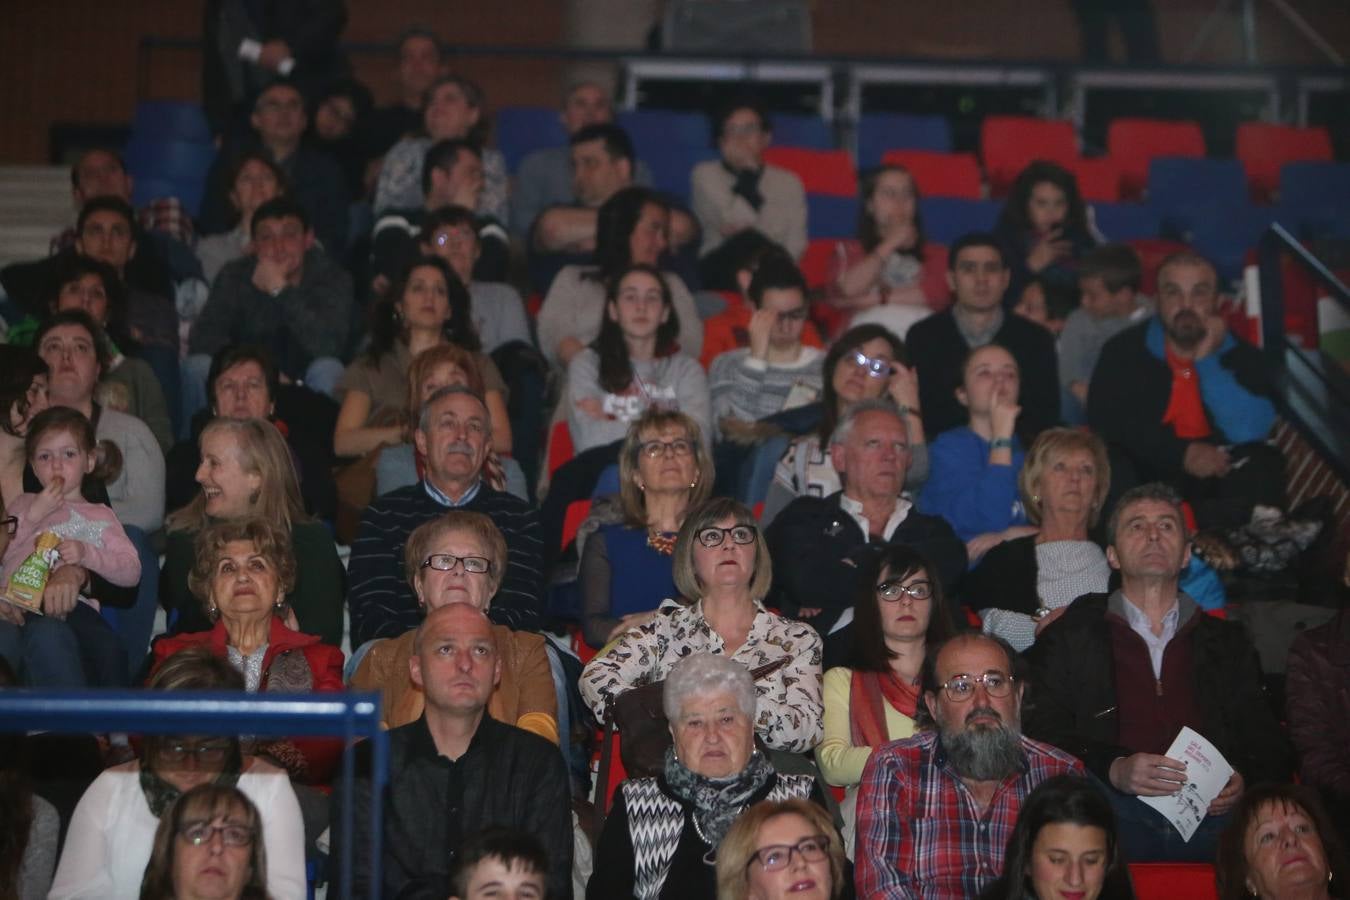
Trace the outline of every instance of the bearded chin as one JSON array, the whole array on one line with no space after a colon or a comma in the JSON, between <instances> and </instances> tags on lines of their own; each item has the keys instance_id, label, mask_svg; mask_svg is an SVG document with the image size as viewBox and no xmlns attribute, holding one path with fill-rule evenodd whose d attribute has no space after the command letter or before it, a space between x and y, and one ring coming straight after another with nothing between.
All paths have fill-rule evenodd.
<instances>
[{"instance_id":1,"label":"bearded chin","mask_svg":"<svg viewBox=\"0 0 1350 900\"><path fill-rule=\"evenodd\" d=\"M1205 336L1206 331L1203 323L1198 317L1188 316L1176 318L1166 330L1168 335L1177 346L1188 351L1197 346Z\"/></svg>"},{"instance_id":2,"label":"bearded chin","mask_svg":"<svg viewBox=\"0 0 1350 900\"><path fill-rule=\"evenodd\" d=\"M953 732L942 732L942 743L952 767L961 777L977 781L991 781L1002 780L1021 766L1023 757L1019 729L1005 724L994 725Z\"/></svg>"}]
</instances>

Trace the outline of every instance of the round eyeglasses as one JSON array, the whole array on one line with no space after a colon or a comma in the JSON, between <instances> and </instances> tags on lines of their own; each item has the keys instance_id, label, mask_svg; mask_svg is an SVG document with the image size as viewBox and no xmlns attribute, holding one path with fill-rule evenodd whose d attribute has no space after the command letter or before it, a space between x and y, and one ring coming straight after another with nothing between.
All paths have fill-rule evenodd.
<instances>
[{"instance_id":1,"label":"round eyeglasses","mask_svg":"<svg viewBox=\"0 0 1350 900\"><path fill-rule=\"evenodd\" d=\"M483 574L489 571L491 564L487 558L479 556L465 556L461 557L448 554L432 554L423 561L420 568L431 568L438 571L453 572L458 564L462 564L464 571L471 574Z\"/></svg>"},{"instance_id":2,"label":"round eyeglasses","mask_svg":"<svg viewBox=\"0 0 1350 900\"><path fill-rule=\"evenodd\" d=\"M214 825L204 822L191 822L180 827L178 834L190 844L197 846L209 843L217 833L221 835L224 845L234 847L243 847L251 844L254 837L253 829L243 825L234 824Z\"/></svg>"},{"instance_id":3,"label":"round eyeglasses","mask_svg":"<svg viewBox=\"0 0 1350 900\"><path fill-rule=\"evenodd\" d=\"M889 579L876 585L877 596L888 602L898 602L903 597L907 597L912 601L920 602L929 600L932 595L932 587L930 582L925 580L916 581L909 585L903 585L899 579Z\"/></svg>"},{"instance_id":4,"label":"round eyeglasses","mask_svg":"<svg viewBox=\"0 0 1350 900\"><path fill-rule=\"evenodd\" d=\"M696 537L700 544L709 549L721 546L728 535L734 544L747 545L755 542L758 531L755 526L742 524L726 528L712 526L701 529L696 533Z\"/></svg>"},{"instance_id":5,"label":"round eyeglasses","mask_svg":"<svg viewBox=\"0 0 1350 900\"><path fill-rule=\"evenodd\" d=\"M640 452L649 459L654 459L662 457L669 453L677 457L684 457L689 455L693 448L689 440L680 438L670 441L652 440L644 442L639 446Z\"/></svg>"},{"instance_id":6,"label":"round eyeglasses","mask_svg":"<svg viewBox=\"0 0 1350 900\"><path fill-rule=\"evenodd\" d=\"M791 859L794 853L798 855L807 863L818 862L826 858L831 843L827 835L815 835L804 838L795 845L771 845L761 848L754 853L747 864L747 868L757 861L765 871L777 871L787 868L791 863Z\"/></svg>"},{"instance_id":7,"label":"round eyeglasses","mask_svg":"<svg viewBox=\"0 0 1350 900\"><path fill-rule=\"evenodd\" d=\"M857 367L866 369L868 376L875 378L883 378L891 376L893 366L890 361L882 359L869 357L858 351L853 351L852 360Z\"/></svg>"},{"instance_id":8,"label":"round eyeglasses","mask_svg":"<svg viewBox=\"0 0 1350 900\"><path fill-rule=\"evenodd\" d=\"M986 693L992 698L1005 698L1011 693L1015 676L998 672L989 672L979 676L959 675L940 685L951 702L960 703L968 700L974 695L977 684L983 684Z\"/></svg>"}]
</instances>

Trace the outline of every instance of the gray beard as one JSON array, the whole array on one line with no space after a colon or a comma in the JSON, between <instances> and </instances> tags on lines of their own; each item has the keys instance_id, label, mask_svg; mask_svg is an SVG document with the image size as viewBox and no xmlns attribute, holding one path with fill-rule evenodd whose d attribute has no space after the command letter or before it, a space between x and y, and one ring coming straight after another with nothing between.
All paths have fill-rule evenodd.
<instances>
[{"instance_id":1,"label":"gray beard","mask_svg":"<svg viewBox=\"0 0 1350 900\"><path fill-rule=\"evenodd\" d=\"M1001 724L997 726L987 726L955 732L943 731L941 735L943 747L953 768L962 778L978 781L1000 781L1021 767L1023 758L1020 730L1014 726Z\"/></svg>"}]
</instances>

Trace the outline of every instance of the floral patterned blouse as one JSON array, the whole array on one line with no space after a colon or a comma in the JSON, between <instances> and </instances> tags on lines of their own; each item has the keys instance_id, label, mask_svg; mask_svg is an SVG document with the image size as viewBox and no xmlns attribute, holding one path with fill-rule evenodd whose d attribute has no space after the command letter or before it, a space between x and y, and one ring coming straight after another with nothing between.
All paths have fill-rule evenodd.
<instances>
[{"instance_id":1,"label":"floral patterned blouse","mask_svg":"<svg viewBox=\"0 0 1350 900\"><path fill-rule=\"evenodd\" d=\"M745 641L731 656L752 670L788 655L793 661L757 682L757 711L756 730L769 748L799 753L811 750L823 735L822 640L812 628L774 614L757 603L757 611ZM703 617L701 601L690 606L669 598L662 603L654 620L624 633L585 666L579 686L584 699L601 720L609 700L627 690L665 678L677 661L696 652L724 654L724 641Z\"/></svg>"}]
</instances>

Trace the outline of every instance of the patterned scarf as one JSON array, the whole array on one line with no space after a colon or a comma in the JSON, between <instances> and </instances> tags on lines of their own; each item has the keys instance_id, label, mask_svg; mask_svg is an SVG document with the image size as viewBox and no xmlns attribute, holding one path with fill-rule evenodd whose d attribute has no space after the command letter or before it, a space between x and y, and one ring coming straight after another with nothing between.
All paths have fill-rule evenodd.
<instances>
[{"instance_id":1,"label":"patterned scarf","mask_svg":"<svg viewBox=\"0 0 1350 900\"><path fill-rule=\"evenodd\" d=\"M916 713L919 686L905 684L893 673L883 673L854 671L851 678L849 716L852 743L856 746L876 747L890 741L884 703L912 719Z\"/></svg>"},{"instance_id":2,"label":"patterned scarf","mask_svg":"<svg viewBox=\"0 0 1350 900\"><path fill-rule=\"evenodd\" d=\"M679 761L672 746L666 750L664 777L672 792L687 805L692 806L695 825L701 837L712 847L716 848L738 815L744 810L750 798L762 789L775 772L765 756L756 747L742 772L726 778L712 778L692 772Z\"/></svg>"},{"instance_id":3,"label":"patterned scarf","mask_svg":"<svg viewBox=\"0 0 1350 900\"><path fill-rule=\"evenodd\" d=\"M151 812L157 819L161 817L166 809L181 795L181 790L162 778L142 764L139 773L140 785ZM236 787L240 772L236 769L233 770L226 768L213 780L213 784L224 787Z\"/></svg>"}]
</instances>

